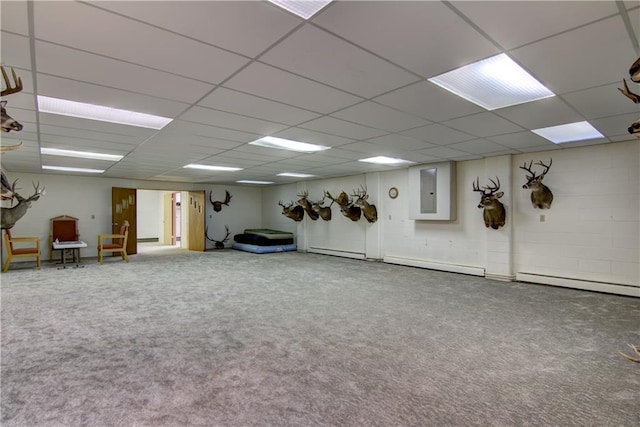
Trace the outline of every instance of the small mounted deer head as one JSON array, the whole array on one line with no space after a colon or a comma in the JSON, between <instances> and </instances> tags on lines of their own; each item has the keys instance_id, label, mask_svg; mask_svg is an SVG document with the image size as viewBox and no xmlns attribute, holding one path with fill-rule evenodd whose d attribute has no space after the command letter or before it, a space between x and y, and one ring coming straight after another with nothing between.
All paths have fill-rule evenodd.
<instances>
[{"instance_id":1,"label":"small mounted deer head","mask_svg":"<svg viewBox=\"0 0 640 427\"><path fill-rule=\"evenodd\" d=\"M640 104L640 95L635 93L630 90L625 79L623 79L623 89L618 88L619 91L633 102L636 104ZM629 70L629 74L631 81L636 83L640 83L640 58L638 58L631 66ZM640 137L640 119L630 125L627 130L629 134L633 134L638 137Z\"/></svg>"},{"instance_id":2,"label":"small mounted deer head","mask_svg":"<svg viewBox=\"0 0 640 427\"><path fill-rule=\"evenodd\" d=\"M286 205L281 201L278 202L279 206L282 206L283 210L282 209L282 214L291 219L297 222L301 222L304 217L304 210L302 206L298 205L294 205L293 200L290 204Z\"/></svg>"},{"instance_id":3,"label":"small mounted deer head","mask_svg":"<svg viewBox=\"0 0 640 427\"><path fill-rule=\"evenodd\" d=\"M210 195L209 198L210 202L213 206L214 211L216 212L220 212L222 208L222 205L229 206L229 203L232 197L232 196L226 189L225 191L226 195L225 196L225 200L223 201L214 201L212 195L212 191L210 191Z\"/></svg>"},{"instance_id":4,"label":"small mounted deer head","mask_svg":"<svg viewBox=\"0 0 640 427\"><path fill-rule=\"evenodd\" d=\"M324 196L322 200L317 202L313 202L312 205L313 208L319 215L324 221L330 221L332 216L331 208L331 204L333 204L333 202L328 206L323 206L326 196Z\"/></svg>"},{"instance_id":5,"label":"small mounted deer head","mask_svg":"<svg viewBox=\"0 0 640 427\"><path fill-rule=\"evenodd\" d=\"M39 184L33 184L35 193L27 198L24 198L15 192L15 187L16 181L11 188L14 192L13 197L18 200L18 204L10 208L1 208L1 229L10 229L15 225L17 221L23 217L31 206L33 202L38 200L41 196L45 194L45 188L39 189Z\"/></svg>"},{"instance_id":6,"label":"small mounted deer head","mask_svg":"<svg viewBox=\"0 0 640 427\"><path fill-rule=\"evenodd\" d=\"M11 68L12 77L15 84L13 85L4 67L0 65L0 71L2 74L5 85L6 88L0 92L0 96L5 96L19 92L23 89L21 78L16 76L15 70ZM9 116L5 108L8 101L0 101L1 129L2 132L18 131L22 130L23 126L13 118Z\"/></svg>"},{"instance_id":7,"label":"small mounted deer head","mask_svg":"<svg viewBox=\"0 0 640 427\"><path fill-rule=\"evenodd\" d=\"M505 225L506 219L506 212L503 204L498 199L502 197L504 193L498 191L500 187L500 183L499 178L496 177L497 183L491 179L490 180L493 185L489 186L479 187L479 176L473 183L473 191L481 192L482 194L478 208L483 208L483 216L486 228L497 229Z\"/></svg>"},{"instance_id":8,"label":"small mounted deer head","mask_svg":"<svg viewBox=\"0 0 640 427\"><path fill-rule=\"evenodd\" d=\"M368 203L368 197L367 190L366 186L361 186L359 190L351 195L356 197L354 204L360 207L363 214L366 220L370 223L375 223L377 220L377 210L376 206Z\"/></svg>"},{"instance_id":9,"label":"small mounted deer head","mask_svg":"<svg viewBox=\"0 0 640 427\"><path fill-rule=\"evenodd\" d=\"M327 191L325 191L325 197L327 197L340 206L341 213L346 217L355 222L359 220L361 216L362 212L360 207L355 205L346 193L343 190L336 199Z\"/></svg>"},{"instance_id":10,"label":"small mounted deer head","mask_svg":"<svg viewBox=\"0 0 640 427\"><path fill-rule=\"evenodd\" d=\"M208 228L205 229L205 236L209 241L214 242L216 250L217 249L223 249L225 248L225 244L229 239L230 234L229 227L225 224L226 233L225 237L221 240L219 241L209 238L208 233Z\"/></svg>"},{"instance_id":11,"label":"small mounted deer head","mask_svg":"<svg viewBox=\"0 0 640 427\"><path fill-rule=\"evenodd\" d=\"M553 194L549 188L542 183L542 181L552 164L552 159L550 159L550 163L546 165L540 161L534 164L542 166L544 170L542 174L538 175L533 171L531 169L533 162L532 160L527 167L526 161L520 168L528 172L529 175L526 176L527 182L523 186L524 189L529 189L533 190L531 193L531 201L534 207L534 208L545 209L549 209L553 200Z\"/></svg>"},{"instance_id":12,"label":"small mounted deer head","mask_svg":"<svg viewBox=\"0 0 640 427\"><path fill-rule=\"evenodd\" d=\"M301 198L296 203L301 206L307 214L310 219L314 221L318 219L319 215L313 208L311 203L308 199L308 191L305 191L297 195Z\"/></svg>"}]
</instances>

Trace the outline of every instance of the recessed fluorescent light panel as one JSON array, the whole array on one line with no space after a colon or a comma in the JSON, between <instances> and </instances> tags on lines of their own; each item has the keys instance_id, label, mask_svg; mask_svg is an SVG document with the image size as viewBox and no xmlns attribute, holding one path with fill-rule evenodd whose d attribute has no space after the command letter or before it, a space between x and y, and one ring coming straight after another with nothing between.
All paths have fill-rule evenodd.
<instances>
[{"instance_id":1,"label":"recessed fluorescent light panel","mask_svg":"<svg viewBox=\"0 0 640 427\"><path fill-rule=\"evenodd\" d=\"M268 0L272 3L304 19L308 19L319 11L333 0Z\"/></svg>"},{"instance_id":2,"label":"recessed fluorescent light panel","mask_svg":"<svg viewBox=\"0 0 640 427\"><path fill-rule=\"evenodd\" d=\"M51 166L43 165L41 169L69 172L93 173L99 174L100 173L104 173L104 170L96 169L81 168L69 167L55 166Z\"/></svg>"},{"instance_id":3,"label":"recessed fluorescent light panel","mask_svg":"<svg viewBox=\"0 0 640 427\"><path fill-rule=\"evenodd\" d=\"M459 96L488 110L493 110L555 96L556 95L539 82L505 54L501 54L457 69L429 79L433 83Z\"/></svg>"},{"instance_id":4,"label":"recessed fluorescent light panel","mask_svg":"<svg viewBox=\"0 0 640 427\"><path fill-rule=\"evenodd\" d=\"M298 178L306 178L312 177L316 176L311 174L297 173L288 172L284 172L282 173L278 173L277 176L293 177Z\"/></svg>"},{"instance_id":5,"label":"recessed fluorescent light panel","mask_svg":"<svg viewBox=\"0 0 640 427\"><path fill-rule=\"evenodd\" d=\"M153 115L108 107L43 96L38 95L38 110L41 112L114 123L154 129L158 130L162 128L172 121L172 119Z\"/></svg>"},{"instance_id":6,"label":"recessed fluorescent light panel","mask_svg":"<svg viewBox=\"0 0 640 427\"><path fill-rule=\"evenodd\" d=\"M217 166L211 165L193 164L190 164L183 166L183 168L187 168L204 170L215 171L230 171L228 172L242 170L242 168L233 167Z\"/></svg>"},{"instance_id":7,"label":"recessed fluorescent light panel","mask_svg":"<svg viewBox=\"0 0 640 427\"><path fill-rule=\"evenodd\" d=\"M102 160L113 161L118 161L122 159L123 155L115 155L99 153L68 150L59 149L51 148L41 148L41 154L59 156L79 158Z\"/></svg>"},{"instance_id":8,"label":"recessed fluorescent light panel","mask_svg":"<svg viewBox=\"0 0 640 427\"><path fill-rule=\"evenodd\" d=\"M258 184L263 185L274 184L274 182L264 181L245 180L239 180L235 182L237 183L250 184Z\"/></svg>"},{"instance_id":9,"label":"recessed fluorescent light panel","mask_svg":"<svg viewBox=\"0 0 640 427\"><path fill-rule=\"evenodd\" d=\"M330 149L331 147L301 142L268 136L249 143L250 145L254 145L271 148L282 149L292 151L307 153L311 153Z\"/></svg>"},{"instance_id":10,"label":"recessed fluorescent light panel","mask_svg":"<svg viewBox=\"0 0 640 427\"><path fill-rule=\"evenodd\" d=\"M557 144L569 142L587 140L601 138L605 137L589 123L585 121L537 129L531 131L552 142Z\"/></svg>"},{"instance_id":11,"label":"recessed fluorescent light panel","mask_svg":"<svg viewBox=\"0 0 640 427\"><path fill-rule=\"evenodd\" d=\"M378 156L376 157L367 158L363 159L359 159L358 161L385 165L398 165L414 163L415 162L405 160L403 159L387 157L388 156Z\"/></svg>"}]
</instances>

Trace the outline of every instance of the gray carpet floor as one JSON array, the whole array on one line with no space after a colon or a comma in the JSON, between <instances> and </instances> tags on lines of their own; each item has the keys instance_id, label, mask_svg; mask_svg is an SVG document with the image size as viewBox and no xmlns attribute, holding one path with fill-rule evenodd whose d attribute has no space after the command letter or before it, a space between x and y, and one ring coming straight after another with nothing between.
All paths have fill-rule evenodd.
<instances>
[{"instance_id":1,"label":"gray carpet floor","mask_svg":"<svg viewBox=\"0 0 640 427\"><path fill-rule=\"evenodd\" d=\"M294 252L256 255L229 249L196 253L173 249L133 255L129 264L110 257L101 267L95 260L85 260L85 268L60 270L48 264L38 271L23 263L1 276L1 425L6 426L571 426L640 426L640 365L623 359L618 352L628 350L627 343L640 344L640 299L522 283L498 282L482 278L393 265Z\"/></svg>"}]
</instances>

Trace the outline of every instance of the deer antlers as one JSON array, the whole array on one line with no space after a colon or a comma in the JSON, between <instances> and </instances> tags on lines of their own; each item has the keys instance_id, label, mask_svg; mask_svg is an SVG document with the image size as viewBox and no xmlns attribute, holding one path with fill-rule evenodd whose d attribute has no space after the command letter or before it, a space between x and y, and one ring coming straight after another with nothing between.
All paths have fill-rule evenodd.
<instances>
[{"instance_id":1,"label":"deer antlers","mask_svg":"<svg viewBox=\"0 0 640 427\"><path fill-rule=\"evenodd\" d=\"M209 238L208 233L208 228L205 229L205 235L206 239L215 243L215 248L218 249L224 249L225 245L225 244L229 239L230 233L228 225L225 225L226 233L225 237L221 240L220 241Z\"/></svg>"},{"instance_id":2,"label":"deer antlers","mask_svg":"<svg viewBox=\"0 0 640 427\"><path fill-rule=\"evenodd\" d=\"M4 96L19 92L23 89L23 86L21 78L17 76L14 69L12 67L11 70L12 76L16 86L12 86L11 81L4 67L0 65L0 70L2 74L4 82L5 82L6 88L0 92L0 96Z\"/></svg>"},{"instance_id":3,"label":"deer antlers","mask_svg":"<svg viewBox=\"0 0 640 427\"><path fill-rule=\"evenodd\" d=\"M222 204L223 205L229 206L229 203L232 197L232 196L226 189L225 191L225 200L223 201L214 201L212 195L213 192L211 190L210 193L209 200L212 205L215 212L220 212L222 208Z\"/></svg>"},{"instance_id":4,"label":"deer antlers","mask_svg":"<svg viewBox=\"0 0 640 427\"><path fill-rule=\"evenodd\" d=\"M489 179L493 185L491 186L488 185L481 188L479 186L479 177L477 177L476 181L473 182L473 191L476 191L481 192L486 196L490 196L495 194L500 188L500 182L498 177L496 177L497 181L497 184L493 179L489 178ZM489 191L488 193L486 192Z\"/></svg>"}]
</instances>

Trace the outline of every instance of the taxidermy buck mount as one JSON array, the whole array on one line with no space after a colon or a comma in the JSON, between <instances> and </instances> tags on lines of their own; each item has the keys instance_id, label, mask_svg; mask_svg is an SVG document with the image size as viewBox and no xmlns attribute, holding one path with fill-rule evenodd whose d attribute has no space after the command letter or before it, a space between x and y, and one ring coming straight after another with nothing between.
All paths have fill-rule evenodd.
<instances>
[{"instance_id":1,"label":"taxidermy buck mount","mask_svg":"<svg viewBox=\"0 0 640 427\"><path fill-rule=\"evenodd\" d=\"M640 83L640 58L638 58L631 66L629 70L629 74L631 81L636 83ZM617 88L621 93L630 99L636 104L640 104L640 95L637 94L629 90L626 80L623 77L623 83L624 89ZM628 133L633 134L637 137L640 137L640 120L639 120L631 124L628 128Z\"/></svg>"},{"instance_id":2,"label":"taxidermy buck mount","mask_svg":"<svg viewBox=\"0 0 640 427\"><path fill-rule=\"evenodd\" d=\"M290 204L286 205L281 201L278 202L279 206L283 207L282 214L285 216L297 222L303 221L305 211L303 207L299 205L294 205L293 200Z\"/></svg>"},{"instance_id":3,"label":"taxidermy buck mount","mask_svg":"<svg viewBox=\"0 0 640 427\"><path fill-rule=\"evenodd\" d=\"M15 187L17 180L13 182L13 185L9 182L8 178L2 170L1 173L1 186L2 184L1 192L1 196L2 200L12 200L14 197L14 193ZM22 146L22 142L16 145L6 146L0 146L0 152L4 153L5 151L9 151L17 149Z\"/></svg>"},{"instance_id":4,"label":"taxidermy buck mount","mask_svg":"<svg viewBox=\"0 0 640 427\"><path fill-rule=\"evenodd\" d=\"M355 222L359 220L362 214L361 208L353 203L353 202L343 190L336 199L333 197L330 192L326 191L325 192L324 196L327 197L340 206L341 213L346 217Z\"/></svg>"},{"instance_id":5,"label":"taxidermy buck mount","mask_svg":"<svg viewBox=\"0 0 640 427\"><path fill-rule=\"evenodd\" d=\"M635 353L639 358L633 357L626 354L620 351L620 355L626 359L640 364L640 347L637 347L632 344L628 344L628 345Z\"/></svg>"},{"instance_id":6,"label":"taxidermy buck mount","mask_svg":"<svg viewBox=\"0 0 640 427\"><path fill-rule=\"evenodd\" d=\"M531 201L534 207L534 208L545 209L549 209L553 200L553 194L549 188L541 182L550 168L553 160L551 158L548 165L546 165L540 161L534 164L542 166L545 170L541 175L537 176L535 172L531 170L533 162L532 160L527 167L526 161L520 168L528 172L530 174L526 176L527 182L522 188L534 190L531 193Z\"/></svg>"},{"instance_id":7,"label":"taxidermy buck mount","mask_svg":"<svg viewBox=\"0 0 640 427\"><path fill-rule=\"evenodd\" d=\"M2 97L22 91L23 85L20 77L17 77L15 70L11 68L12 77L15 84L13 85L4 67L0 65L0 68L6 88L0 92L0 96ZM8 101L0 101L1 113L1 128L2 132L18 131L22 130L23 126L13 118L9 116L5 108Z\"/></svg>"},{"instance_id":8,"label":"taxidermy buck mount","mask_svg":"<svg viewBox=\"0 0 640 427\"><path fill-rule=\"evenodd\" d=\"M359 190L351 195L357 198L355 200L353 203L360 208L362 213L366 220L370 223L375 223L377 220L377 210L376 206L368 203L368 197L367 190L366 186L361 186Z\"/></svg>"},{"instance_id":9,"label":"taxidermy buck mount","mask_svg":"<svg viewBox=\"0 0 640 427\"><path fill-rule=\"evenodd\" d=\"M223 201L214 201L212 195L213 192L211 190L210 193L209 200L212 205L215 212L220 212L222 208L223 205L228 206L232 196L226 189L225 192L225 200Z\"/></svg>"},{"instance_id":10,"label":"taxidermy buck mount","mask_svg":"<svg viewBox=\"0 0 640 427\"><path fill-rule=\"evenodd\" d=\"M301 198L295 203L301 206L307 214L310 219L314 221L318 219L319 213L314 210L312 204L308 199L308 191L305 191L296 195Z\"/></svg>"},{"instance_id":11,"label":"taxidermy buck mount","mask_svg":"<svg viewBox=\"0 0 640 427\"><path fill-rule=\"evenodd\" d=\"M313 208L319 215L324 221L330 221L332 217L331 206L333 202L328 206L323 206L326 196L323 199L317 202L313 202L312 205Z\"/></svg>"},{"instance_id":12,"label":"taxidermy buck mount","mask_svg":"<svg viewBox=\"0 0 640 427\"><path fill-rule=\"evenodd\" d=\"M45 188L39 189L39 184L33 184L35 190L34 194L27 198L24 198L14 191L14 198L18 200L18 204L10 208L1 208L1 229L11 229L19 219L23 217L31 206L32 202L37 201L45 192Z\"/></svg>"},{"instance_id":13,"label":"taxidermy buck mount","mask_svg":"<svg viewBox=\"0 0 640 427\"><path fill-rule=\"evenodd\" d=\"M205 229L205 235L206 239L214 243L215 245L215 249L223 249L225 248L225 244L229 239L230 233L228 225L225 225L226 234L224 238L220 241L209 238L208 233L208 228Z\"/></svg>"},{"instance_id":14,"label":"taxidermy buck mount","mask_svg":"<svg viewBox=\"0 0 640 427\"><path fill-rule=\"evenodd\" d=\"M503 204L498 199L502 197L504 193L498 191L500 187L500 182L498 177L496 177L497 183L491 179L490 180L493 185L489 186L479 187L479 176L473 183L473 191L482 192L480 203L478 204L478 208L483 208L483 216L486 228L497 229L505 225L506 219L506 212Z\"/></svg>"}]
</instances>

